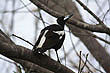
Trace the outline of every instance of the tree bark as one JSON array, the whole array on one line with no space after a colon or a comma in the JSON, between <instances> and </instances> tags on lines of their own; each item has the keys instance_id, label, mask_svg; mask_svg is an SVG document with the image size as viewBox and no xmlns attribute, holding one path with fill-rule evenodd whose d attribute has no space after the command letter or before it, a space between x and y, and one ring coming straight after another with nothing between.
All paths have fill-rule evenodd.
<instances>
[{"instance_id":1,"label":"tree bark","mask_svg":"<svg viewBox=\"0 0 110 73\"><path fill-rule=\"evenodd\" d=\"M41 73L55 73L49 70L39 66L31 62L24 60L16 59L12 59L15 61L21 65L22 65L22 66L24 69L25 70L28 72Z\"/></svg>"},{"instance_id":2,"label":"tree bark","mask_svg":"<svg viewBox=\"0 0 110 73\"><path fill-rule=\"evenodd\" d=\"M12 42L11 39L0 30L0 54L1 54L13 60L18 59L25 60L31 62L40 66L56 73L74 73L74 72L63 65L52 59L46 55L38 54L35 55L30 49L17 45ZM48 71L47 73L49 73Z\"/></svg>"}]
</instances>

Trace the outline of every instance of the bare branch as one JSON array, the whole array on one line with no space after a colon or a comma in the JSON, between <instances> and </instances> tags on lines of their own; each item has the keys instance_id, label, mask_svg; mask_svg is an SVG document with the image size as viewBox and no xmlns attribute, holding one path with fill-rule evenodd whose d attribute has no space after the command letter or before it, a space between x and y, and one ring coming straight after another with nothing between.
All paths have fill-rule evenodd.
<instances>
[{"instance_id":1,"label":"bare branch","mask_svg":"<svg viewBox=\"0 0 110 73\"><path fill-rule=\"evenodd\" d=\"M88 30L94 32L106 33L106 34L110 35L110 28L109 28L104 25L94 25L85 23L80 21L74 20L71 20L71 19L66 22L72 25L74 25L80 28ZM39 0L29 0L32 2L40 8L52 15L56 17L64 16L60 13L58 13L58 12L51 9L46 6L38 1Z\"/></svg>"},{"instance_id":2,"label":"bare branch","mask_svg":"<svg viewBox=\"0 0 110 73\"><path fill-rule=\"evenodd\" d=\"M32 72L41 73L55 73L51 71L49 71L49 70L39 66L33 63L26 61L18 59L12 59L19 63L23 66L23 68L28 70L28 72Z\"/></svg>"},{"instance_id":3,"label":"bare branch","mask_svg":"<svg viewBox=\"0 0 110 73\"><path fill-rule=\"evenodd\" d=\"M26 40L14 34L11 35L15 37L16 37L26 42L32 46L35 46L33 44Z\"/></svg>"},{"instance_id":4,"label":"bare branch","mask_svg":"<svg viewBox=\"0 0 110 73\"><path fill-rule=\"evenodd\" d=\"M29 61L38 65L47 69L56 73L74 73L74 72L63 65L60 64L56 61L52 59L46 55L38 54L35 55L32 51L27 48L17 45L16 45L12 42L8 36L6 36L0 29L0 54L1 54L11 59L14 59L12 58L16 59L20 59Z\"/></svg>"},{"instance_id":5,"label":"bare branch","mask_svg":"<svg viewBox=\"0 0 110 73\"><path fill-rule=\"evenodd\" d=\"M80 51L79 59L80 57L79 62L78 73L80 73L81 65L81 55L82 51Z\"/></svg>"},{"instance_id":6,"label":"bare branch","mask_svg":"<svg viewBox=\"0 0 110 73\"><path fill-rule=\"evenodd\" d=\"M72 20L68 20L68 23L76 26L80 28L88 30L94 32L106 33L106 34L110 35L110 28L109 28L104 25L99 25L101 24L96 25L88 24L83 22Z\"/></svg>"},{"instance_id":7,"label":"bare branch","mask_svg":"<svg viewBox=\"0 0 110 73\"><path fill-rule=\"evenodd\" d=\"M85 67L87 62L88 54L86 56L86 61L84 63L83 67L81 68L81 72L79 73L81 73L84 68Z\"/></svg>"},{"instance_id":8,"label":"bare branch","mask_svg":"<svg viewBox=\"0 0 110 73\"><path fill-rule=\"evenodd\" d=\"M108 44L110 44L110 41L108 41L94 34L90 34L84 35L85 34L76 33L79 34L81 36L89 36L87 37L91 36L104 42ZM70 33L70 32L69 31L69 33ZM87 33L88 33L88 32L87 31Z\"/></svg>"},{"instance_id":9,"label":"bare branch","mask_svg":"<svg viewBox=\"0 0 110 73\"><path fill-rule=\"evenodd\" d=\"M82 7L94 17L99 23L100 24L104 25L104 23L98 18L100 17L98 17L86 6L79 0L76 0Z\"/></svg>"}]
</instances>

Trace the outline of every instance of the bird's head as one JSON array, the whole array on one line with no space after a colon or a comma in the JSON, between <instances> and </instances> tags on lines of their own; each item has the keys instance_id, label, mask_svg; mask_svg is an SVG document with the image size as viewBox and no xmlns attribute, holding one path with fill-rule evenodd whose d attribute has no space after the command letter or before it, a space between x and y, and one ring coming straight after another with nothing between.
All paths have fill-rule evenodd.
<instances>
[{"instance_id":1,"label":"bird's head","mask_svg":"<svg viewBox=\"0 0 110 73\"><path fill-rule=\"evenodd\" d=\"M65 16L62 16L57 19L57 23L62 26L64 27L65 24L67 20L73 16L73 14Z\"/></svg>"}]
</instances>

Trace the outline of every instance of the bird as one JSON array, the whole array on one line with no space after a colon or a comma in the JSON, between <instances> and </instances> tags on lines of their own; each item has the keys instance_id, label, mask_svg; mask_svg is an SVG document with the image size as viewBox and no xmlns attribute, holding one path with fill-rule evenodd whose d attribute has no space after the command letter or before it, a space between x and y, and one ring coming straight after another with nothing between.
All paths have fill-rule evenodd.
<instances>
[{"instance_id":1,"label":"bird","mask_svg":"<svg viewBox=\"0 0 110 73\"><path fill-rule=\"evenodd\" d=\"M57 60L60 64L60 61L58 55L57 50L60 49L64 41L65 37L64 27L68 19L72 17L74 15L72 14L64 16L62 16L57 18L57 23L59 24L53 24L44 28L45 29L42 29L38 38L38 39L33 47L33 51L35 54L38 53L42 54L43 53L50 49L55 49L55 51L57 56Z\"/></svg>"}]
</instances>

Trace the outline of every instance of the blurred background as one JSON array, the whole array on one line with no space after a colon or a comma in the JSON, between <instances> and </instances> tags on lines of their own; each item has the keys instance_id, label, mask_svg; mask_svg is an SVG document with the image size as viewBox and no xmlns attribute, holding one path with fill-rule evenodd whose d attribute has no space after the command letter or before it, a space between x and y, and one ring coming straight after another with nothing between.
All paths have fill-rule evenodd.
<instances>
[{"instance_id":1,"label":"blurred background","mask_svg":"<svg viewBox=\"0 0 110 73\"><path fill-rule=\"evenodd\" d=\"M32 46L24 41L12 36L12 34L14 34L21 37L26 40L32 43L33 44L35 43L38 37L41 30L42 29L47 26L56 23L56 18L50 15L44 11L38 8L28 0L0 0L0 29L6 33L16 44L24 46L28 48L32 49ZM59 50L58 51L61 62L63 64L70 68L74 71L76 72L78 71L79 59L79 54L81 50L82 52L82 57L84 61L85 61L87 53L88 54L89 54L88 58L87 58L90 63L88 66L93 72L94 73L102 73L100 72L106 73L104 70L96 60L91 54L78 37L74 36L69 30L67 26L65 26L65 30L66 36L64 43L61 49ZM103 20L105 24L109 27L110 27L110 0L80 0L91 10L102 20ZM18 67L20 67L22 72L22 73L26 73L25 72L19 64L1 55L0 56L0 73L19 73ZM90 24L97 24L97 21L86 11L74 0L73 0L76 4L84 21ZM57 60L57 58L54 50L50 50L45 53L48 55L52 58L56 60ZM108 49L105 50L110 54L110 45L107 44L97 39L102 46ZM108 35L100 33L93 33L95 34L106 40L110 40L110 38ZM84 73L88 73L89 72L87 68L84 68Z\"/></svg>"}]
</instances>

